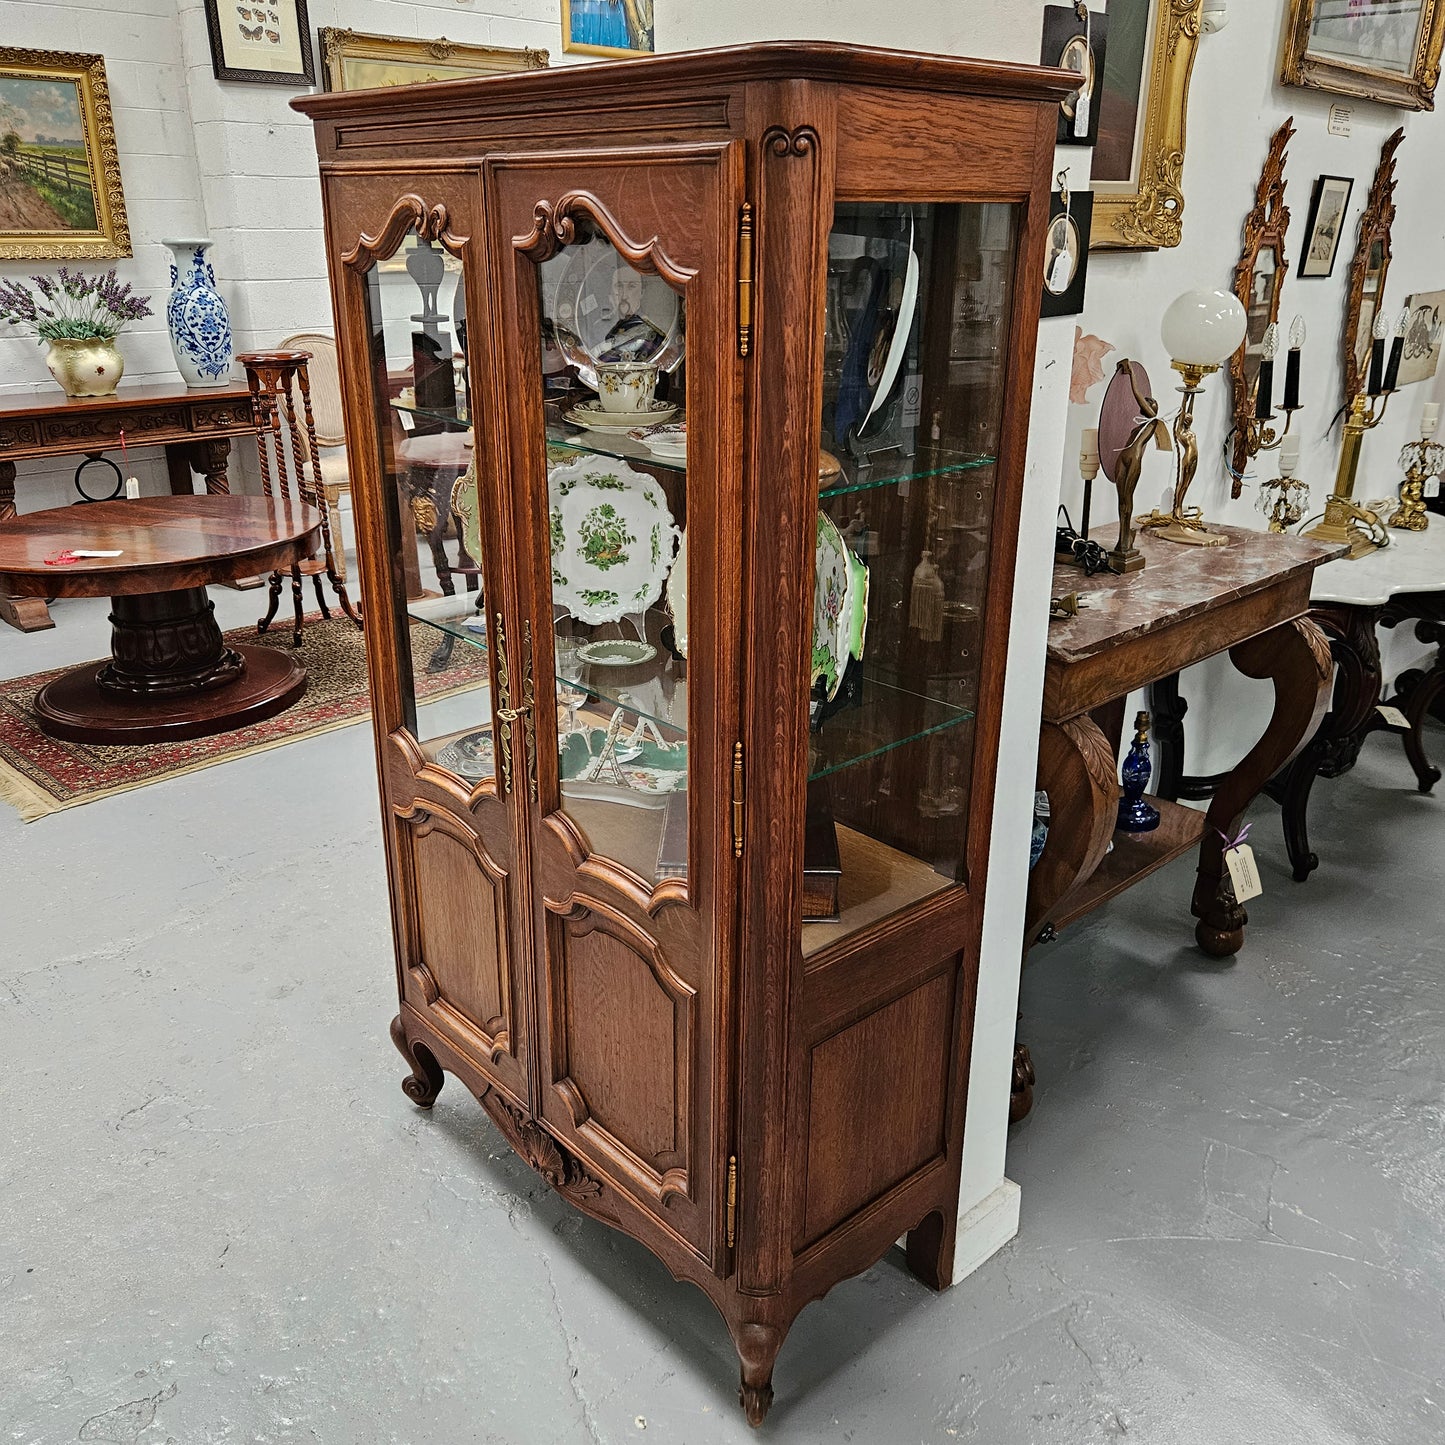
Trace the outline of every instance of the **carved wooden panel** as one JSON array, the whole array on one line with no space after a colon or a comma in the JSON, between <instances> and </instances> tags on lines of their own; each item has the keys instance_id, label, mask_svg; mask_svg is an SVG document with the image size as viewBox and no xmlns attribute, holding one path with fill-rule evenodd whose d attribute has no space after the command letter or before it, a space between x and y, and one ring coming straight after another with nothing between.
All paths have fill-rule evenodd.
<instances>
[{"instance_id":1,"label":"carved wooden panel","mask_svg":"<svg viewBox=\"0 0 1445 1445\"><path fill-rule=\"evenodd\" d=\"M559 924L566 942L557 966L562 978L562 1049L557 1090L567 1101L577 1124L617 1142L654 1173L660 1190L667 1171L682 1168L685 1177L669 1183L684 1192L688 1147L688 1110L693 1070L695 992L670 970L658 947L586 911Z\"/></svg>"},{"instance_id":2,"label":"carved wooden panel","mask_svg":"<svg viewBox=\"0 0 1445 1445\"><path fill-rule=\"evenodd\" d=\"M44 441L53 443L115 440L122 428L138 443L149 434L173 434L187 431L186 413L183 409L129 413L111 412L71 419L47 418L42 422Z\"/></svg>"},{"instance_id":3,"label":"carved wooden panel","mask_svg":"<svg viewBox=\"0 0 1445 1445\"><path fill-rule=\"evenodd\" d=\"M31 421L0 425L0 451L23 446L34 446L40 444L40 429L38 423Z\"/></svg>"},{"instance_id":4,"label":"carved wooden panel","mask_svg":"<svg viewBox=\"0 0 1445 1445\"><path fill-rule=\"evenodd\" d=\"M950 1049L952 1045L956 970L950 969L817 1043L811 1051L803 1213L794 1247L802 1248L945 1152Z\"/></svg>"},{"instance_id":5,"label":"carved wooden panel","mask_svg":"<svg viewBox=\"0 0 1445 1445\"><path fill-rule=\"evenodd\" d=\"M504 874L493 865L488 869L479 843L460 834L455 823L444 815L419 809L409 820L413 863L416 917L416 955L407 960L408 985L418 1003L429 1008L439 1007L453 1027L472 1039L485 1059L512 1052L510 990L507 967L507 906Z\"/></svg>"}]
</instances>

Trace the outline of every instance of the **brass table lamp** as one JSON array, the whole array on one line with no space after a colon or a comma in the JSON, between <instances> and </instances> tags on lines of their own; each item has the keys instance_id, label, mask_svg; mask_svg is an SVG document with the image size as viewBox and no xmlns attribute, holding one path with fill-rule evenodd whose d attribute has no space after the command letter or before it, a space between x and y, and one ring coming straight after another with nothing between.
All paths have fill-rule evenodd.
<instances>
[{"instance_id":1,"label":"brass table lamp","mask_svg":"<svg viewBox=\"0 0 1445 1445\"><path fill-rule=\"evenodd\" d=\"M1171 357L1171 364L1183 377L1182 400L1173 428L1178 471L1172 510L1168 515L1156 511L1139 523L1141 527L1152 529L1158 538L1187 545L1224 546L1227 536L1207 530L1199 507L1186 507L1185 498L1198 468L1198 444L1193 428L1194 407L1205 377L1215 372L1236 351L1246 335L1247 319L1243 306L1232 293L1213 290L1195 290L1180 295L1166 311L1161 323L1161 337Z\"/></svg>"}]
</instances>

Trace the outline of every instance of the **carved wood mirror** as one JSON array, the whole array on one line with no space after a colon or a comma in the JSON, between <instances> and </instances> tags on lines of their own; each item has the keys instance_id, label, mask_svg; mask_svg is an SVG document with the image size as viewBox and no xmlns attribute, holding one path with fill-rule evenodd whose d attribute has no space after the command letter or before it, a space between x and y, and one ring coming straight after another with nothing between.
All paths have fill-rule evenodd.
<instances>
[{"instance_id":1,"label":"carved wood mirror","mask_svg":"<svg viewBox=\"0 0 1445 1445\"><path fill-rule=\"evenodd\" d=\"M1360 221L1356 249L1351 266L1342 345L1343 352L1344 404L1348 403L1363 387L1375 319L1382 303L1391 257L1391 230L1395 212L1395 154L1405 135L1402 127L1386 138L1364 212Z\"/></svg>"},{"instance_id":2,"label":"carved wood mirror","mask_svg":"<svg viewBox=\"0 0 1445 1445\"><path fill-rule=\"evenodd\" d=\"M1255 417L1259 374L1269 327L1278 323L1282 291L1288 268L1285 246L1290 214L1285 202L1284 168L1289 140L1295 134L1291 116L1275 133L1260 175L1253 208L1245 219L1242 250L1235 272L1233 289L1248 315L1246 337L1231 361L1233 397L1232 497L1240 497L1245 466L1262 445L1270 446L1276 438Z\"/></svg>"}]
</instances>

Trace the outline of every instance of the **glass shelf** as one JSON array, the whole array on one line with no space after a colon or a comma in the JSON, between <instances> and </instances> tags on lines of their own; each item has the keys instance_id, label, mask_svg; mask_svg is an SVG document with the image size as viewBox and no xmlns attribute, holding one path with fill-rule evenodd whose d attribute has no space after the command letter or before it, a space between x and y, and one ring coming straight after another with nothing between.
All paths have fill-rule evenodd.
<instances>
[{"instance_id":1,"label":"glass shelf","mask_svg":"<svg viewBox=\"0 0 1445 1445\"><path fill-rule=\"evenodd\" d=\"M935 697L899 682L879 662L864 660L857 685L860 699L856 706L847 706L828 717L817 731L810 733L809 780L827 777L847 767L880 756L902 746L973 721L974 710Z\"/></svg>"},{"instance_id":2,"label":"glass shelf","mask_svg":"<svg viewBox=\"0 0 1445 1445\"><path fill-rule=\"evenodd\" d=\"M550 450L560 447L577 454L587 454L643 463L649 467L681 474L687 472L685 459L658 456L645 446L626 435L590 431L556 419L549 413L545 436Z\"/></svg>"},{"instance_id":3,"label":"glass shelf","mask_svg":"<svg viewBox=\"0 0 1445 1445\"><path fill-rule=\"evenodd\" d=\"M456 407L431 407L405 403L398 399L393 399L391 405L396 411L426 420L438 422L453 430L469 430L473 424L470 418L460 416Z\"/></svg>"},{"instance_id":4,"label":"glass shelf","mask_svg":"<svg viewBox=\"0 0 1445 1445\"><path fill-rule=\"evenodd\" d=\"M917 480L965 473L993 466L996 460L993 456L943 450L930 447L927 456L921 452L911 456L894 453L886 454L866 468L850 457L841 459L843 474L820 487L819 500Z\"/></svg>"}]
</instances>

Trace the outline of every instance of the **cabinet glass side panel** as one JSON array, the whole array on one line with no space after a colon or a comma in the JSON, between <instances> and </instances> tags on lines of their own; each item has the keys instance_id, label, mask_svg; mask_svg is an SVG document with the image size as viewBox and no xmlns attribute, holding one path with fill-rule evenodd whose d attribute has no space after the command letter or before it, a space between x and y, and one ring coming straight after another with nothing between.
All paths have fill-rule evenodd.
<instances>
[{"instance_id":1,"label":"cabinet glass side panel","mask_svg":"<svg viewBox=\"0 0 1445 1445\"><path fill-rule=\"evenodd\" d=\"M809 954L951 885L964 870L996 460L1002 420L1016 235L1015 208L997 204L853 203L837 206L829 245L811 690L803 945Z\"/></svg>"},{"instance_id":2,"label":"cabinet glass side panel","mask_svg":"<svg viewBox=\"0 0 1445 1445\"><path fill-rule=\"evenodd\" d=\"M483 550L466 352L466 318L462 263L439 246L411 232L398 251L368 272L366 291L376 414L374 420L389 541L391 581L401 622L397 644L408 725L430 758L472 783L494 776L489 668L489 618L482 583Z\"/></svg>"},{"instance_id":3,"label":"cabinet glass side panel","mask_svg":"<svg viewBox=\"0 0 1445 1445\"><path fill-rule=\"evenodd\" d=\"M591 852L622 864L646 883L687 876L688 724L686 338L686 299L659 276L638 271L599 233L564 248L537 269L543 332L541 388L547 442L550 590L556 701L554 731L539 705L539 734L545 747L550 729L558 756L562 809L583 832ZM549 694L539 677L538 699Z\"/></svg>"}]
</instances>

